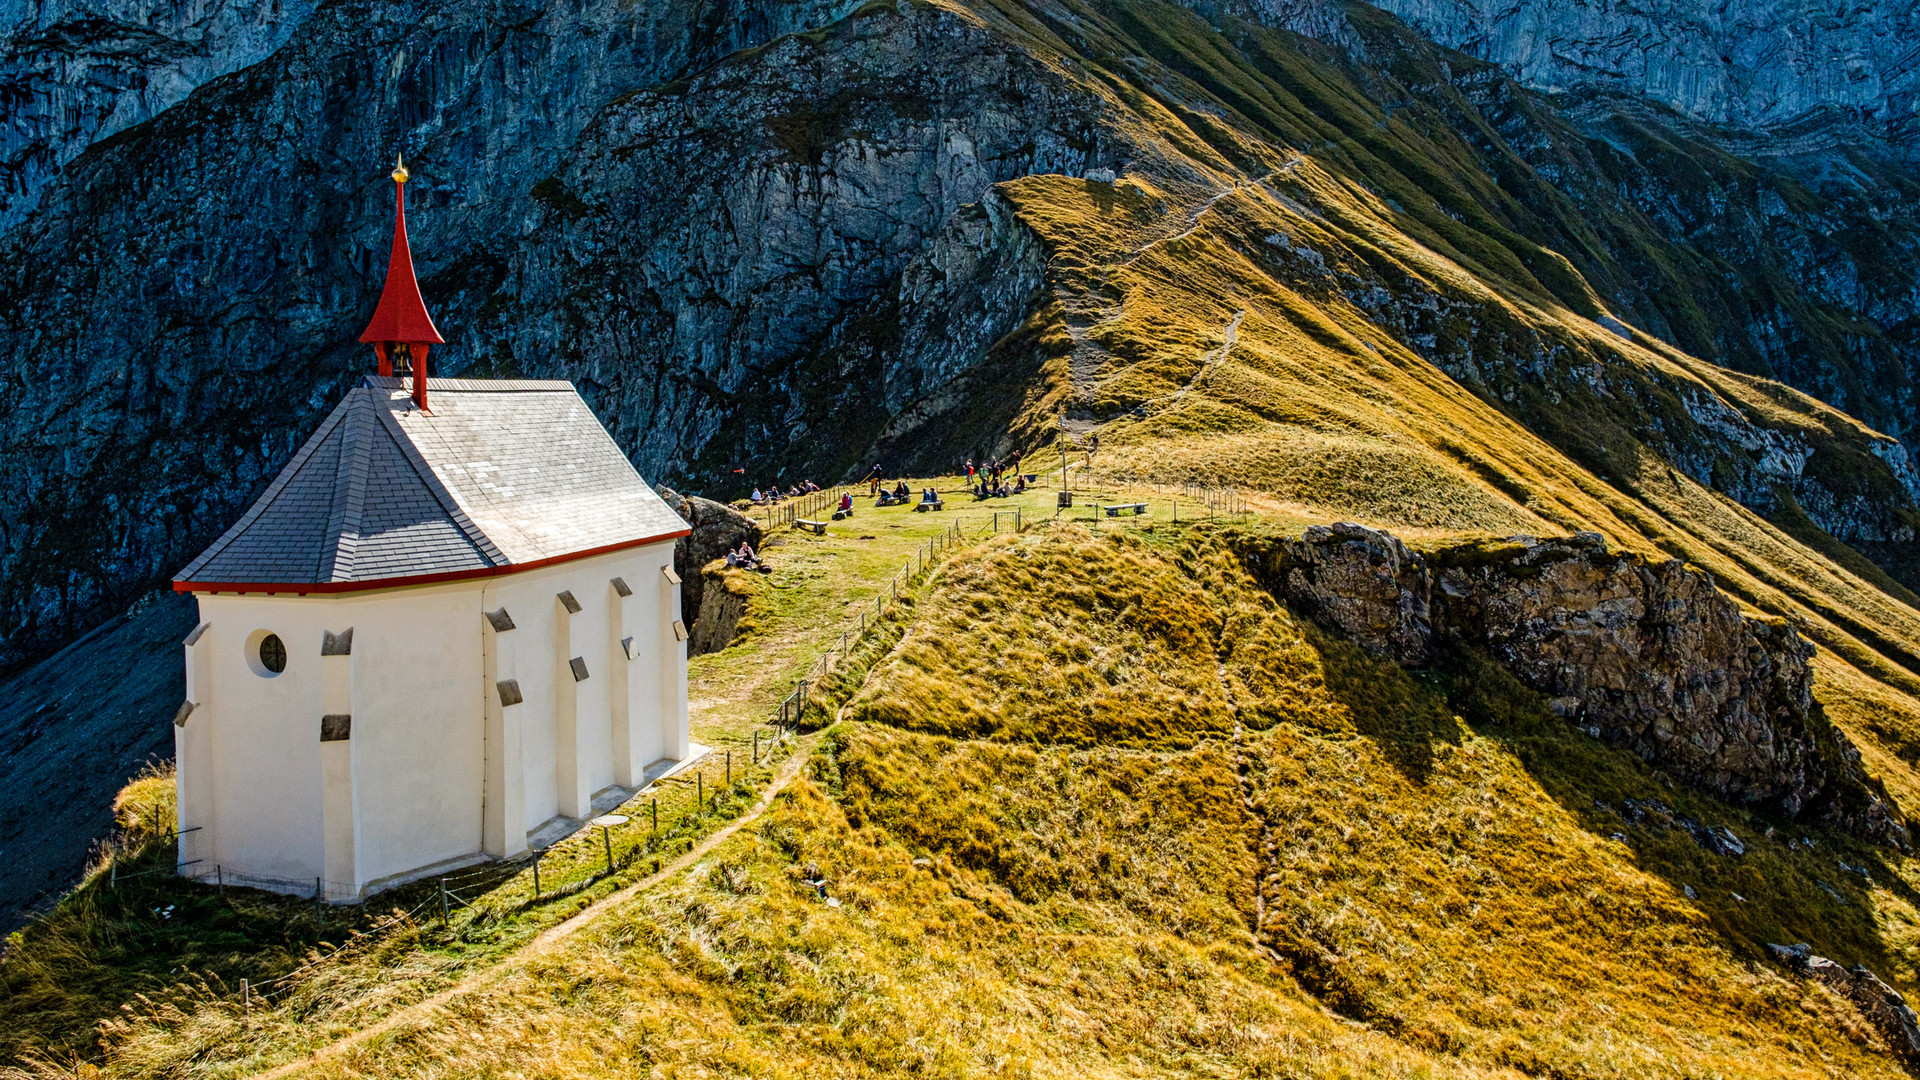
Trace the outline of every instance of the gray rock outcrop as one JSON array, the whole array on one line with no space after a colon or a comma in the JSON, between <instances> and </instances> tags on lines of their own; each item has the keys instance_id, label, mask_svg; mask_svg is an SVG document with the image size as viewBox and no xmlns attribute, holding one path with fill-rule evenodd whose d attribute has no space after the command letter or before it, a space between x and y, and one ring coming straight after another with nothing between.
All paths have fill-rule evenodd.
<instances>
[{"instance_id":1,"label":"gray rock outcrop","mask_svg":"<svg viewBox=\"0 0 1920 1080\"><path fill-rule=\"evenodd\" d=\"M1791 625L1747 617L1706 573L1676 560L1654 563L1609 549L1598 533L1544 542L1527 537L1416 553L1390 534L1350 523L1309 527L1300 540L1247 548L1254 570L1290 603L1376 654L1407 665L1425 665L1453 647L1481 648L1523 684L1547 698L1549 708L1579 726L1721 798L1771 806L1790 816L1810 815L1884 843L1905 847L1908 837L1883 791L1863 773L1857 748L1827 721L1812 695L1811 648Z\"/></svg>"},{"instance_id":2,"label":"gray rock outcrop","mask_svg":"<svg viewBox=\"0 0 1920 1080\"><path fill-rule=\"evenodd\" d=\"M1374 653L1405 665L1424 665L1431 657L1430 583L1425 560L1411 552L1397 537L1351 523L1309 527L1304 540L1288 549L1289 561L1285 569L1285 595L1290 602L1307 610L1322 625L1342 633Z\"/></svg>"},{"instance_id":3,"label":"gray rock outcrop","mask_svg":"<svg viewBox=\"0 0 1920 1080\"><path fill-rule=\"evenodd\" d=\"M703 569L746 541L758 552L765 532L760 523L730 506L697 496L687 496L663 486L657 489L662 498L693 530L675 543L674 569L681 579L682 599L682 620L687 627L695 629L703 612L704 592L709 583ZM692 648L692 654L713 650Z\"/></svg>"},{"instance_id":4,"label":"gray rock outcrop","mask_svg":"<svg viewBox=\"0 0 1920 1080\"><path fill-rule=\"evenodd\" d=\"M1802 976L1821 983L1856 1007L1865 1018L1879 1029L1895 1053L1911 1062L1920 1062L1920 1019L1906 1003L1903 996L1861 964L1849 969L1827 958L1813 954L1811 946L1804 943L1788 946L1768 943L1767 949L1776 960Z\"/></svg>"},{"instance_id":5,"label":"gray rock outcrop","mask_svg":"<svg viewBox=\"0 0 1920 1080\"><path fill-rule=\"evenodd\" d=\"M753 574L748 571L728 568L718 562L705 566L699 575L702 580L700 609L696 620L690 624L689 655L694 656L721 651L733 643L739 633L741 623L747 612L749 598L754 587Z\"/></svg>"}]
</instances>

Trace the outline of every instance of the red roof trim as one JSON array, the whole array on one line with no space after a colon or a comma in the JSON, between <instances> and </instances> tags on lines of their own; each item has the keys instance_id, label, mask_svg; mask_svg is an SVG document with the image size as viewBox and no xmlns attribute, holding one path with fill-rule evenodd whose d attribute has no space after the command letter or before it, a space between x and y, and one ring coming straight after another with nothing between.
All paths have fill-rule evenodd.
<instances>
[{"instance_id":1,"label":"red roof trim","mask_svg":"<svg viewBox=\"0 0 1920 1080\"><path fill-rule=\"evenodd\" d=\"M693 530L686 528L679 530L530 562L469 570L344 582L285 583L173 581L173 590L177 592L214 592L300 594L336 594L394 589L508 575L687 536Z\"/></svg>"}]
</instances>

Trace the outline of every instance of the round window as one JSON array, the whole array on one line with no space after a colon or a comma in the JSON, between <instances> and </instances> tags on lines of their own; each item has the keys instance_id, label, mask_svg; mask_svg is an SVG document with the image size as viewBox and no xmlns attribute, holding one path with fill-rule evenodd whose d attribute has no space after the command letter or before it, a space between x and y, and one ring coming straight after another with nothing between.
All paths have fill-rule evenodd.
<instances>
[{"instance_id":1,"label":"round window","mask_svg":"<svg viewBox=\"0 0 1920 1080\"><path fill-rule=\"evenodd\" d=\"M248 637L246 657L248 665L255 674L264 678L271 678L283 672L287 664L287 651L282 639L275 634L262 630L257 630Z\"/></svg>"}]
</instances>

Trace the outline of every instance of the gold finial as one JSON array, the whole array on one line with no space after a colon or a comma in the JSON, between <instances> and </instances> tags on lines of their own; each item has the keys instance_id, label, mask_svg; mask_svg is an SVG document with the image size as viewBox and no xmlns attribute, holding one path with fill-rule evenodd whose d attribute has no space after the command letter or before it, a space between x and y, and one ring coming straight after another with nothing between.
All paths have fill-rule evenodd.
<instances>
[{"instance_id":1,"label":"gold finial","mask_svg":"<svg viewBox=\"0 0 1920 1080\"><path fill-rule=\"evenodd\" d=\"M396 168L390 177L398 184L403 184L407 182L409 178L409 174L404 165L403 158L399 155L396 156Z\"/></svg>"}]
</instances>

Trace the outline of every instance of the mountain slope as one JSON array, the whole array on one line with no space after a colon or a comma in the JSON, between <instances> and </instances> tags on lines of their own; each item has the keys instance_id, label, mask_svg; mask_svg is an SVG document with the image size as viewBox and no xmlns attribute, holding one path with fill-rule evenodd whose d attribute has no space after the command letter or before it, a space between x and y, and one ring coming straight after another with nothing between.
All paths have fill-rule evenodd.
<instances>
[{"instance_id":1,"label":"mountain slope","mask_svg":"<svg viewBox=\"0 0 1920 1080\"><path fill-rule=\"evenodd\" d=\"M1843 539L1901 572L1915 523L1913 471L1900 444L1802 391L1708 362L1622 314L1685 308L1678 286L1743 272L1607 206L1606 152L1545 101L1356 7L1317 28L1339 48L1273 26L1161 3L977 0L714 13L635 37L650 12L586 8L510 24L453 4L325 7L312 35L89 154L62 198L99 212L34 219L6 239L24 297L15 342L142 341L122 368L88 354L87 381L35 380L8 432L10 604L53 638L240 504L359 357L341 320L363 259L322 224L336 212L373 233L376 199L301 202L316 180L405 127L420 139L422 261L462 370L573 376L648 471L710 477L737 463L790 477L880 458L896 472L945 473L963 453L1047 448L1097 432L1102 482L1231 482L1258 493L1271 530L1351 518L1433 544L1592 530L1625 551L1702 568L1752 615L1786 620L1817 647L1813 693L1902 813L1920 803L1920 611L1912 594ZM656 1065L727 1071L1382 1074L1898 1076L1884 1036L1832 994L1771 964L1765 942L1805 940L1910 992L1919 987L1910 857L1791 816L1715 801L1553 716L1542 700L1481 669L1405 672L1305 624L1264 589L1219 536L1155 531L1096 537L1064 523L957 559L868 646L828 752L778 816L565 953L519 968L431 1024L314 1067L314 1072L605 1075ZM419 931L356 967L325 968L242 1039L229 995L178 982L103 1032L108 1065L133 1076L288 1059L403 999L409 973L462 952ZM324 139L271 141L265 164L210 184L206 174L273 130L368 113L390 128L316 123ZM154 267L191 267L199 271L151 288L181 305L165 334L147 310L102 310ZM1735 829L1751 857L1717 852L1662 818ZM260 211L296 239L206 227ZM486 161L467 184L430 181L459 161ZM262 286L236 301L217 286L244 276Z\"/></svg>"},{"instance_id":2,"label":"mountain slope","mask_svg":"<svg viewBox=\"0 0 1920 1080\"><path fill-rule=\"evenodd\" d=\"M1767 963L1761 942L1790 937L1908 984L1915 944L1911 861L1830 831L1703 798L1548 713L1538 699L1478 669L1407 673L1278 605L1236 553L1234 532L1161 523L1152 528L1055 522L957 554L870 643L838 726L776 807L676 879L607 911L560 947L504 965L464 994L373 1039L308 1062L308 1050L369 1022L446 954L419 950L434 931L410 927L404 944L328 964L244 1032L229 993L188 990L180 1007L142 1004L108 1027L108 1075L164 1075L188 1062L233 1074L290 1059L289 1075L614 1076L649 1070L765 1075L1077 1075L1902 1077L1881 1032L1838 998ZM1738 835L1740 856L1692 838L1701 824Z\"/></svg>"}]
</instances>

